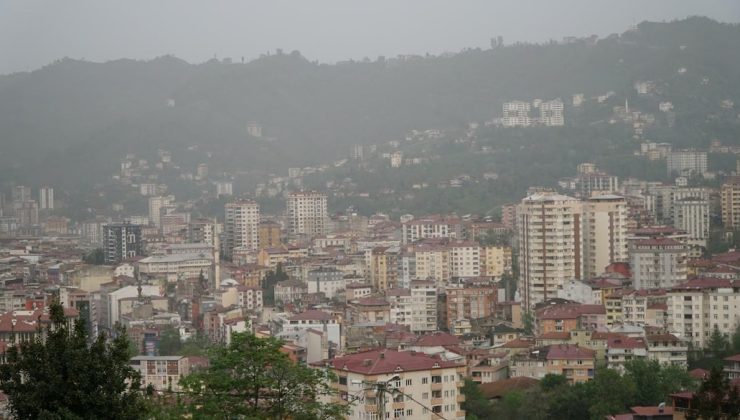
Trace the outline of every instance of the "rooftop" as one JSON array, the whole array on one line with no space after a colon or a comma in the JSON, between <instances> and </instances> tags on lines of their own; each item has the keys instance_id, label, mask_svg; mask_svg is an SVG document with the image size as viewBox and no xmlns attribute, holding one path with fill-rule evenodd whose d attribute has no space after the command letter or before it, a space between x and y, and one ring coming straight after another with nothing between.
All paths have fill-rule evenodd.
<instances>
[{"instance_id":1,"label":"rooftop","mask_svg":"<svg viewBox=\"0 0 740 420\"><path fill-rule=\"evenodd\" d=\"M334 369L369 375L389 374L398 372L409 371L418 371L445 368L455 368L461 366L454 362L448 362L426 354L412 351L403 352L387 349L377 349L348 355L316 363L317 366L328 366Z\"/></svg>"}]
</instances>

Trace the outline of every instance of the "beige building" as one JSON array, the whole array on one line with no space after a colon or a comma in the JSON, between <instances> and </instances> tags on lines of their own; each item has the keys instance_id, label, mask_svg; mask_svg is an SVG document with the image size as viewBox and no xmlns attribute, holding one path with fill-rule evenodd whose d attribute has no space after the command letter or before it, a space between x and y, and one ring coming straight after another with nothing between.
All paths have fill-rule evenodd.
<instances>
[{"instance_id":1,"label":"beige building","mask_svg":"<svg viewBox=\"0 0 740 420\"><path fill-rule=\"evenodd\" d=\"M250 200L239 200L225 204L224 240L223 245L225 255L229 256L233 255L234 249L237 248L249 251L257 251L259 248L259 234L260 212L258 203Z\"/></svg>"},{"instance_id":2,"label":"beige building","mask_svg":"<svg viewBox=\"0 0 740 420\"><path fill-rule=\"evenodd\" d=\"M416 420L438 418L464 420L466 415L460 405L465 399L461 391L466 371L466 365L443 360L418 352L411 351L403 352L392 350L373 350L330 359L313 366L327 368L338 377L338 382L332 382L331 386L337 391L335 402L350 404L347 419L365 420L372 419L399 419ZM378 392L381 386L386 392Z\"/></svg>"},{"instance_id":3,"label":"beige building","mask_svg":"<svg viewBox=\"0 0 740 420\"><path fill-rule=\"evenodd\" d=\"M740 177L732 177L721 186L721 209L722 221L726 229L727 228L734 228L740 226Z\"/></svg>"},{"instance_id":4,"label":"beige building","mask_svg":"<svg viewBox=\"0 0 740 420\"><path fill-rule=\"evenodd\" d=\"M416 277L420 279L433 279L439 289L443 289L450 276L450 261L448 249L444 245L430 244L421 244L414 247L415 252L416 272Z\"/></svg>"},{"instance_id":5,"label":"beige building","mask_svg":"<svg viewBox=\"0 0 740 420\"><path fill-rule=\"evenodd\" d=\"M734 280L707 278L701 278L686 282L668 291L667 310L667 318L668 330L684 340L691 341L695 348L704 348L712 333L715 328L721 333L729 337L733 334L740 320L740 281Z\"/></svg>"},{"instance_id":6,"label":"beige building","mask_svg":"<svg viewBox=\"0 0 740 420\"><path fill-rule=\"evenodd\" d=\"M481 247L481 276L500 277L505 273L510 273L512 269L512 250L510 247L494 246Z\"/></svg>"},{"instance_id":7,"label":"beige building","mask_svg":"<svg viewBox=\"0 0 740 420\"><path fill-rule=\"evenodd\" d=\"M593 278L604 272L605 268L610 264L616 262L624 262L628 260L627 235L627 203L623 197L614 195L598 195L585 200L583 206L583 231L584 277Z\"/></svg>"},{"instance_id":8,"label":"beige building","mask_svg":"<svg viewBox=\"0 0 740 420\"><path fill-rule=\"evenodd\" d=\"M327 234L327 222L328 218L327 201L327 195L319 192L293 192L288 195L287 200L287 215L289 223L289 233L293 235L302 235L315 236Z\"/></svg>"},{"instance_id":9,"label":"beige building","mask_svg":"<svg viewBox=\"0 0 740 420\"><path fill-rule=\"evenodd\" d=\"M381 291L397 286L398 274L397 267L399 251L399 247L377 247L370 251L370 277L371 283L376 290Z\"/></svg>"},{"instance_id":10,"label":"beige building","mask_svg":"<svg viewBox=\"0 0 740 420\"><path fill-rule=\"evenodd\" d=\"M451 242L449 245L450 264L451 270L451 276L456 278L465 277L477 277L481 275L481 248L477 242L471 241L460 241L458 242Z\"/></svg>"},{"instance_id":11,"label":"beige building","mask_svg":"<svg viewBox=\"0 0 740 420\"><path fill-rule=\"evenodd\" d=\"M570 197L550 192L540 192L523 199L517 211L518 219L518 235L520 250L519 264L520 268L519 289L525 308L531 308L536 304L557 295L557 291L566 282L574 278L581 278L582 260L582 240L581 223L582 207L579 201Z\"/></svg>"},{"instance_id":12,"label":"beige building","mask_svg":"<svg viewBox=\"0 0 740 420\"><path fill-rule=\"evenodd\" d=\"M137 356L130 359L130 366L141 375L141 384L143 389L150 385L157 391L173 391L177 392L181 390L179 383L181 378L190 373L189 359L185 356Z\"/></svg>"}]
</instances>

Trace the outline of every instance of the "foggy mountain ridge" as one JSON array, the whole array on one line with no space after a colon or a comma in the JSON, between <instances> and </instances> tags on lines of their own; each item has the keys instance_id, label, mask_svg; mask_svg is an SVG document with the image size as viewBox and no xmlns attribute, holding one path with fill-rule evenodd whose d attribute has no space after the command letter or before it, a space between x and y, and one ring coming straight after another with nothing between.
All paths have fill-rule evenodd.
<instances>
[{"instance_id":1,"label":"foggy mountain ridge","mask_svg":"<svg viewBox=\"0 0 740 420\"><path fill-rule=\"evenodd\" d=\"M197 65L169 56L146 61L124 59L103 63L64 59L32 72L0 76L0 178L10 179L18 177L79 179L108 174L124 153L163 148L176 151L198 143L224 161L225 167L252 167L279 172L285 167L326 161L348 154L353 144L379 143L399 139L410 129L461 127L472 121L485 121L500 115L504 101L561 98L568 104L571 94L599 95L611 90L627 96L636 80L654 80L666 87L660 95L676 102L714 103L725 98L740 102L740 26L715 22L704 17L666 23L642 23L635 29L592 42L582 39L572 43L524 44L482 50L472 49L445 56L418 56L337 63L333 65L312 62L295 52L267 55L247 63L213 60ZM249 121L258 122L269 140L247 137L246 126ZM703 77L711 81L707 86L698 88ZM687 68L686 74L680 75L676 69Z\"/></svg>"}]
</instances>

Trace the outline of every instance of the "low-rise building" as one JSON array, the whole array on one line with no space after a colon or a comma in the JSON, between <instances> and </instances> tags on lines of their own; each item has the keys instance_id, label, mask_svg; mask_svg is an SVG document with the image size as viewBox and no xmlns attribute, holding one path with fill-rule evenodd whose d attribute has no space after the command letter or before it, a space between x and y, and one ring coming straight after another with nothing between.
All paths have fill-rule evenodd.
<instances>
[{"instance_id":1,"label":"low-rise building","mask_svg":"<svg viewBox=\"0 0 740 420\"><path fill-rule=\"evenodd\" d=\"M383 349L367 351L338 357L314 364L314 366L327 368L339 378L330 384L337 392L334 403L349 403L359 396L359 400L349 405L348 419L364 420L378 418L378 407L382 406L388 418L416 420L429 419L436 416L450 419L465 420L465 413L460 405L464 400L462 389L466 366L413 351L403 352ZM378 387L372 385L382 383L387 392L377 393Z\"/></svg>"},{"instance_id":2,"label":"low-rise building","mask_svg":"<svg viewBox=\"0 0 740 420\"><path fill-rule=\"evenodd\" d=\"M144 388L151 385L156 391L170 391L179 392L181 389L179 382L181 378L190 373L190 367L188 358L184 356L137 356L130 359L130 366L141 375L141 383Z\"/></svg>"},{"instance_id":3,"label":"low-rise building","mask_svg":"<svg viewBox=\"0 0 740 420\"><path fill-rule=\"evenodd\" d=\"M595 351L576 345L564 344L537 348L511 357L510 364L510 377L528 377L540 379L549 374L564 375L570 384L589 381L594 378L595 362Z\"/></svg>"}]
</instances>

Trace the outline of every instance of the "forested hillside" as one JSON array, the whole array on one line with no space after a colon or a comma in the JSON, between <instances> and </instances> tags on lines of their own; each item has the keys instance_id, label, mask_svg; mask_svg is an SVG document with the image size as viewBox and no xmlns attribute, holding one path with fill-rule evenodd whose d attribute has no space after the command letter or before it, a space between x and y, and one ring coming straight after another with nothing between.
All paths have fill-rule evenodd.
<instances>
[{"instance_id":1,"label":"forested hillside","mask_svg":"<svg viewBox=\"0 0 740 420\"><path fill-rule=\"evenodd\" d=\"M221 167L279 172L290 166L320 162L348 154L352 145L400 139L410 129L462 127L471 121L484 121L500 115L502 103L506 100L562 97L567 103L574 92L591 96L613 91L625 97L636 80L655 80L659 97L674 102L677 122L673 129L653 133L657 140L669 139L680 145L705 145L715 137L729 143L740 141L738 123L721 118L720 101L728 99L740 104L740 27L698 18L668 23L642 23L636 29L602 39L540 45L512 45L484 50L474 49L447 56L380 58L364 62L345 62L332 65L315 63L295 52L271 54L247 63L225 60L193 65L169 56L147 61L120 60L101 64L64 59L33 72L0 76L0 179L10 181L21 176L38 183L52 178L61 183L79 183L95 176L108 175L123 153L168 148L176 154L192 144L206 145ZM257 120L270 141L248 137L246 123Z\"/></svg>"}]
</instances>

